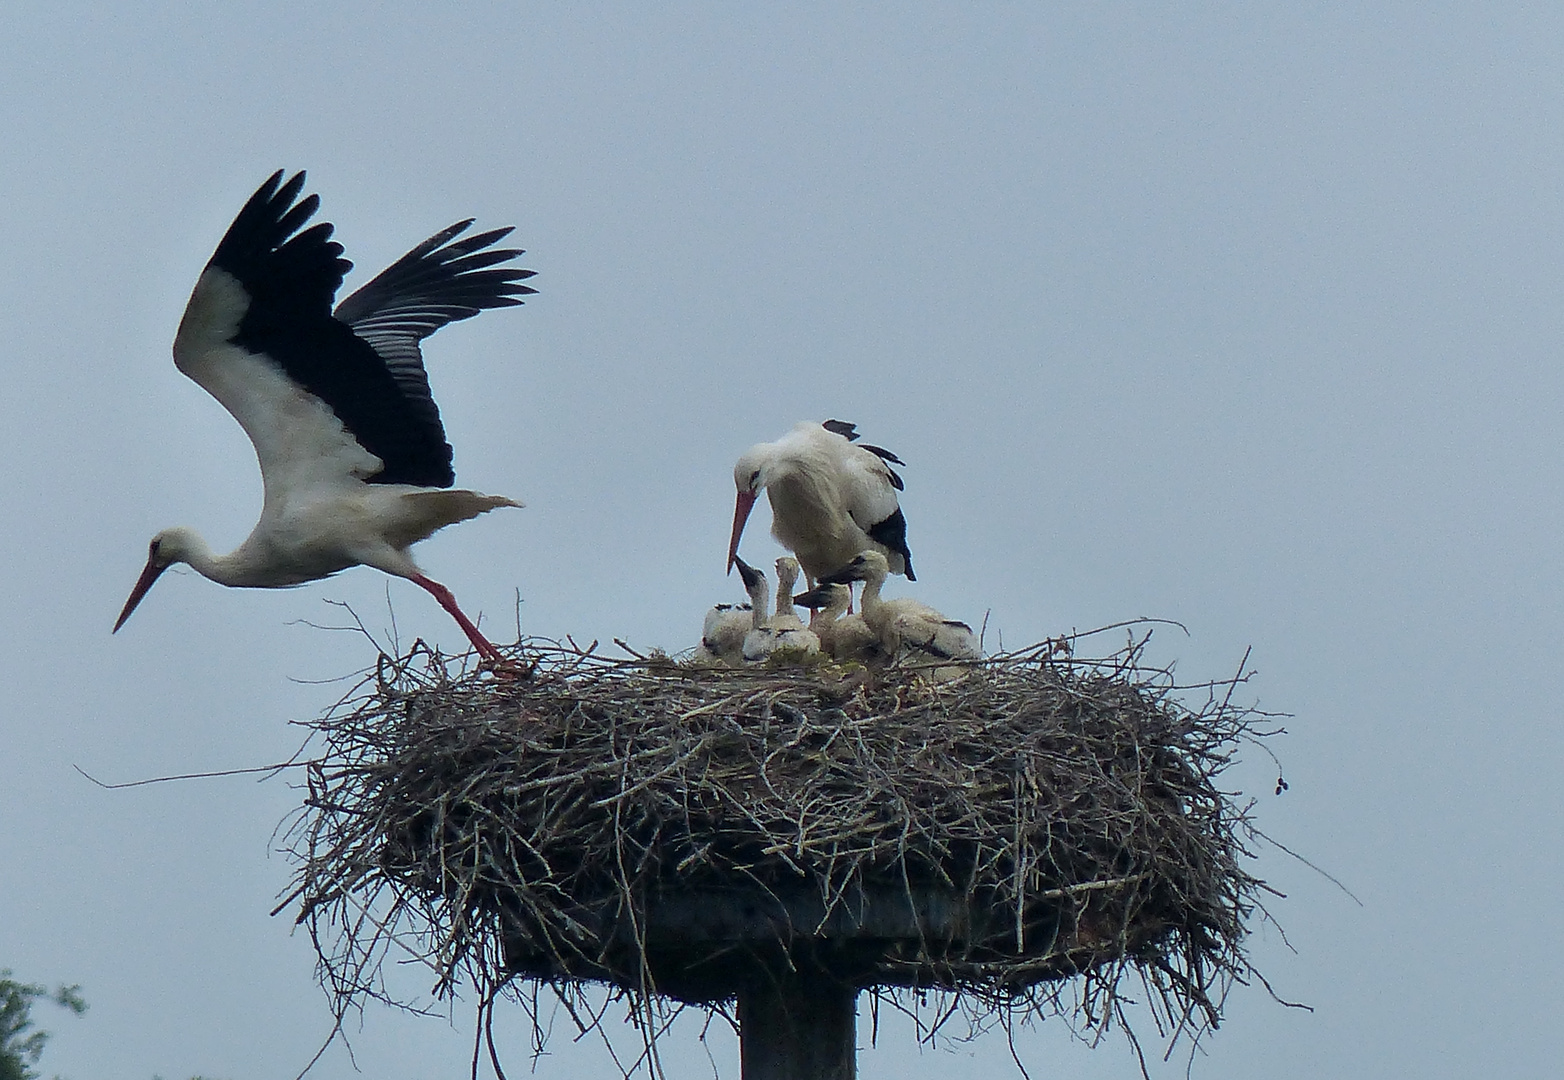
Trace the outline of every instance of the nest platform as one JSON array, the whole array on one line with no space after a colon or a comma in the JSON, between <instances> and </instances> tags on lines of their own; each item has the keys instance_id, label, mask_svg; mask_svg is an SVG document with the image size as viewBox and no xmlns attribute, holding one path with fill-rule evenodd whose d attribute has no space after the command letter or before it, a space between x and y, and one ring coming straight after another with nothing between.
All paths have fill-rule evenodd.
<instances>
[{"instance_id":1,"label":"nest platform","mask_svg":"<svg viewBox=\"0 0 1564 1080\"><path fill-rule=\"evenodd\" d=\"M1121 1018L1115 990L1125 973L1138 974L1165 1030L1200 1032L1217 1023L1227 986L1251 973L1242 946L1263 883L1243 869L1251 823L1215 782L1259 715L1229 704L1235 681L1180 689L1167 671L1141 667L1143 638L1102 659L1078 659L1072 639L974 662L957 678L936 682L914 668L808 667L697 668L659 656L605 659L592 649L528 640L514 649L524 677L498 680L421 649L388 659L343 704L318 721L306 805L289 836L299 869L291 902L315 939L327 988L343 1003L382 994L379 966L391 949L415 946L447 992L466 979L490 996L513 980L605 983L634 997L704 1004L730 1000L802 988L798 1002L875 987L940 988L984 1009L1065 1009L1056 986L1079 975L1075 1006L1095 1024Z\"/></svg>"}]
</instances>

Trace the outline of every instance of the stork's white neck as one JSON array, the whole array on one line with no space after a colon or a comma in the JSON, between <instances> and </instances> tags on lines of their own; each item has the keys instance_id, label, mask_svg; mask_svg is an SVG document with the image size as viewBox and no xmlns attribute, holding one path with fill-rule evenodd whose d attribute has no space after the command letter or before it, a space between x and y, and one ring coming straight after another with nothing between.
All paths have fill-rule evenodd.
<instances>
[{"instance_id":1,"label":"stork's white neck","mask_svg":"<svg viewBox=\"0 0 1564 1080\"><path fill-rule=\"evenodd\" d=\"M747 590L751 600L752 616L752 628L756 630L763 630L769 628L770 587L764 575L760 575L758 582Z\"/></svg>"},{"instance_id":2,"label":"stork's white neck","mask_svg":"<svg viewBox=\"0 0 1564 1080\"><path fill-rule=\"evenodd\" d=\"M881 603L881 589L886 580L886 574L882 572L876 573L872 571L864 578L864 586L860 601L862 610L866 618L870 617L871 612L876 611Z\"/></svg>"},{"instance_id":3,"label":"stork's white neck","mask_svg":"<svg viewBox=\"0 0 1564 1080\"><path fill-rule=\"evenodd\" d=\"M851 586L835 586L832 590L830 601L823 610L823 614L833 621L839 618L846 613L851 603Z\"/></svg>"},{"instance_id":4,"label":"stork's white neck","mask_svg":"<svg viewBox=\"0 0 1564 1080\"><path fill-rule=\"evenodd\" d=\"M797 564L788 559L778 560L777 568L778 584L775 612L778 617L795 617L796 613L793 601L793 589L798 578Z\"/></svg>"},{"instance_id":5,"label":"stork's white neck","mask_svg":"<svg viewBox=\"0 0 1564 1080\"><path fill-rule=\"evenodd\" d=\"M226 555L216 555L203 537L194 530L186 527L173 527L158 534L159 552L170 563L185 563L208 579L226 586L241 586L249 584L249 563L243 547Z\"/></svg>"}]
</instances>

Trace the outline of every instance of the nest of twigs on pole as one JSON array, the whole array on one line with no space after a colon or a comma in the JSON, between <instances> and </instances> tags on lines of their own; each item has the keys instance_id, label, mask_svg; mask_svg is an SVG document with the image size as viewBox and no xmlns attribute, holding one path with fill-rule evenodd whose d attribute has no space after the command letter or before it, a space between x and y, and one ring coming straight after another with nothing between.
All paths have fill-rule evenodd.
<instances>
[{"instance_id":1,"label":"nest of twigs on pole","mask_svg":"<svg viewBox=\"0 0 1564 1080\"><path fill-rule=\"evenodd\" d=\"M356 692L318 722L306 807L289 836L299 867L292 900L318 946L324 984L344 1006L383 993L379 965L396 949L414 947L438 973L438 993L470 981L491 1004L496 989L521 978L560 989L605 982L639 1002L722 1003L758 971L807 968L847 986L941 988L979 1012L1065 1013L1098 1030L1124 1019L1118 984L1135 975L1163 1035L1197 1034L1216 1024L1228 986L1251 975L1242 944L1263 884L1244 870L1251 823L1215 782L1262 715L1230 703L1235 680L1181 689L1166 670L1145 668L1140 637L1106 659L1081 659L1072 638L974 662L957 678L934 682L915 669L772 664L736 669L692 667L661 656L604 659L595 650L527 640L514 651L527 675L506 681L471 672L422 648L382 663Z\"/></svg>"}]
</instances>

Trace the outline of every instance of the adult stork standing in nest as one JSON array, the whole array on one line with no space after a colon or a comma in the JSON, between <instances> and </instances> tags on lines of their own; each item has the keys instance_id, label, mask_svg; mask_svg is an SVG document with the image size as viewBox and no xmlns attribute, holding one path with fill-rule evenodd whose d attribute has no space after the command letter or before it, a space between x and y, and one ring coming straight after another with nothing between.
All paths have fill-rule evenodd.
<instances>
[{"instance_id":1,"label":"adult stork standing in nest","mask_svg":"<svg viewBox=\"0 0 1564 1080\"><path fill-rule=\"evenodd\" d=\"M857 443L856 425L831 419L823 423L801 422L780 439L751 447L733 468L737 495L727 566L733 569L744 527L762 488L766 491L773 510L772 535L798 558L810 588L824 575L842 568L863 549L882 552L891 571L916 580L906 539L906 524L896 493L905 488L902 479L890 466L904 464L896 455L880 447Z\"/></svg>"},{"instance_id":2,"label":"adult stork standing in nest","mask_svg":"<svg viewBox=\"0 0 1564 1080\"><path fill-rule=\"evenodd\" d=\"M231 412L253 443L265 487L261 517L248 538L233 552L220 556L191 528L166 528L151 540L146 566L113 627L117 632L166 568L180 562L224 586L273 588L300 585L357 565L371 566L424 587L452 615L485 663L503 667L503 657L459 608L450 590L422 573L407 549L439 529L499 507L522 505L512 499L454 488L453 457L423 367L419 343L440 327L490 308L516 305L534 289L519 283L534 273L509 264L522 251L492 247L512 229L498 229L463 237L473 220L460 221L425 240L332 310L335 295L351 265L325 222L300 230L320 206L316 194L300 199L305 173L284 181L281 169L264 183L239 212L195 286L172 346L176 365Z\"/></svg>"}]
</instances>

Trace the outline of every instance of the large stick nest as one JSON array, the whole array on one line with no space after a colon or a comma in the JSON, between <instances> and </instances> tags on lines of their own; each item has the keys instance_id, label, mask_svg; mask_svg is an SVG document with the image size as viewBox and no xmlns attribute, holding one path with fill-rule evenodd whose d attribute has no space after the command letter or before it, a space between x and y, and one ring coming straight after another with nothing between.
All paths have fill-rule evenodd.
<instances>
[{"instance_id":1,"label":"large stick nest","mask_svg":"<svg viewBox=\"0 0 1564 1080\"><path fill-rule=\"evenodd\" d=\"M1093 1024L1123 1018L1115 991L1121 974L1137 972L1173 1033L1215 1026L1228 985L1250 974L1242 944L1263 883L1243 870L1251 823L1215 782L1262 715L1230 704L1234 680L1180 689L1166 670L1143 668L1143 637L1126 648L1103 660L1077 659L1067 639L974 663L957 679L936 683L917 670L764 666L741 670L693 668L658 656L608 661L593 650L529 641L518 648L527 676L498 681L420 649L389 659L335 710L311 725L325 746L311 764L307 805L289 837L300 864L293 899L321 954L323 982L342 1004L385 993L380 964L395 949L410 949L438 971L440 992L468 979L487 994L518 975L564 986L604 981L645 1002L660 994L695 1003L730 999L747 981L791 968L856 986L940 987L984 1008L1064 1010L1058 980L1084 975L1075 1004Z\"/></svg>"}]
</instances>

